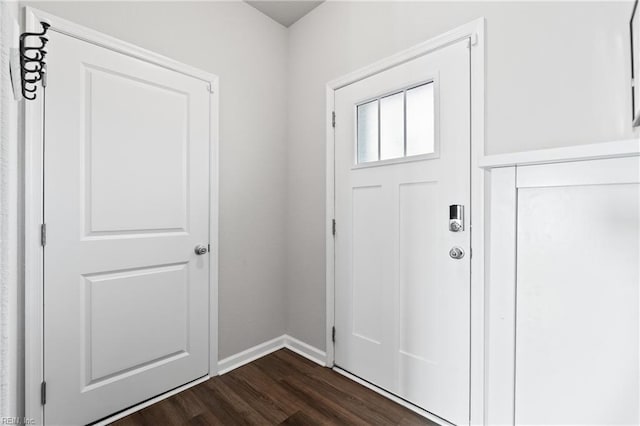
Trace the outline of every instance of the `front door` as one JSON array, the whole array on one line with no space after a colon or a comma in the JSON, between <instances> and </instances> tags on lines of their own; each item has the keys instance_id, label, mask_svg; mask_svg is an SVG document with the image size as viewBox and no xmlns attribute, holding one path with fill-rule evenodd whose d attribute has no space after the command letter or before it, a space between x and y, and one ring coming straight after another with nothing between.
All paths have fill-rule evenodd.
<instances>
[{"instance_id":1,"label":"front door","mask_svg":"<svg viewBox=\"0 0 640 426\"><path fill-rule=\"evenodd\" d=\"M46 245L44 251L44 369L47 392L44 414L46 424L87 424L208 374L209 368L209 257L206 251L209 232L209 90L206 82L52 30L49 34L48 81L45 95L44 216L46 224ZM201 243L204 247L199 256L193 249Z\"/></svg>"},{"instance_id":2,"label":"front door","mask_svg":"<svg viewBox=\"0 0 640 426\"><path fill-rule=\"evenodd\" d=\"M455 424L469 424L470 336L470 78L470 40L463 40L344 87L335 92L335 214L337 226L335 241L335 365ZM459 217L458 225L450 223L451 215Z\"/></svg>"}]
</instances>

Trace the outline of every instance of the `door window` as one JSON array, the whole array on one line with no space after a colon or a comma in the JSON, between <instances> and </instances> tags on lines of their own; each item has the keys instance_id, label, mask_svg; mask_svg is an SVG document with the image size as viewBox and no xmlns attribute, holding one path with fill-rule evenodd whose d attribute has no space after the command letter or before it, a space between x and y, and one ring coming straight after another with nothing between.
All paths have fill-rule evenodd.
<instances>
[{"instance_id":1,"label":"door window","mask_svg":"<svg viewBox=\"0 0 640 426\"><path fill-rule=\"evenodd\" d=\"M435 107L434 82L429 82L370 100L356 106L357 132L357 164L435 153Z\"/></svg>"}]
</instances>

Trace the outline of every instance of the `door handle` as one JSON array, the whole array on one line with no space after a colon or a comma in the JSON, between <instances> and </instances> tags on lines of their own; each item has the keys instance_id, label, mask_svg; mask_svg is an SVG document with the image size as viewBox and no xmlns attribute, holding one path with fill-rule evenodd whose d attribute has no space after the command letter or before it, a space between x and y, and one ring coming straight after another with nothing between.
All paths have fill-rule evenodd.
<instances>
[{"instance_id":1,"label":"door handle","mask_svg":"<svg viewBox=\"0 0 640 426\"><path fill-rule=\"evenodd\" d=\"M463 258L465 254L464 250L457 246L455 246L450 249L449 254L451 258L458 260Z\"/></svg>"},{"instance_id":2,"label":"door handle","mask_svg":"<svg viewBox=\"0 0 640 426\"><path fill-rule=\"evenodd\" d=\"M200 244L196 246L194 250L197 255L203 255L207 253L208 251L208 250L207 246Z\"/></svg>"}]
</instances>

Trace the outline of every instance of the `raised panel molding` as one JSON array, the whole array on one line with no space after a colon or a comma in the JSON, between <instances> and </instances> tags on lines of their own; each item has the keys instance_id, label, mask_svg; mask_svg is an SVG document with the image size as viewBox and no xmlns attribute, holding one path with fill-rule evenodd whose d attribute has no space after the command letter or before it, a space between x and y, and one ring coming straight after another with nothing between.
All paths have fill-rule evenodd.
<instances>
[{"instance_id":1,"label":"raised panel molding","mask_svg":"<svg viewBox=\"0 0 640 426\"><path fill-rule=\"evenodd\" d=\"M127 233L143 233L162 231L188 231L188 185L187 164L189 140L189 96L185 93L113 71L85 65L85 90L86 114L84 123L85 141L85 206L86 232L88 236ZM141 164L145 165L144 171L140 168Z\"/></svg>"},{"instance_id":2,"label":"raised panel molding","mask_svg":"<svg viewBox=\"0 0 640 426\"><path fill-rule=\"evenodd\" d=\"M189 351L187 290L188 284L188 274L187 263L174 265L158 266L124 271L110 272L83 276L85 297L84 306L84 336L85 388L95 388L103 384L186 355ZM139 314L139 306L147 306L155 315L141 318ZM150 307L149 294L154 294L155 306ZM143 343L139 339L140 334L146 336Z\"/></svg>"}]
</instances>

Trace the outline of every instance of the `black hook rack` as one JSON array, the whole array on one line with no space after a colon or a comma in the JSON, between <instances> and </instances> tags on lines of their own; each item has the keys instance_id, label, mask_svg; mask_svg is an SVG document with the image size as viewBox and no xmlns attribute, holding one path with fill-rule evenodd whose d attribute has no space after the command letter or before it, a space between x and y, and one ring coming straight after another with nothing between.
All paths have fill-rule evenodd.
<instances>
[{"instance_id":1,"label":"black hook rack","mask_svg":"<svg viewBox=\"0 0 640 426\"><path fill-rule=\"evenodd\" d=\"M38 33L28 32L22 33L19 40L20 46L20 65L21 71L22 93L23 97L28 100L32 100L36 99L37 83L45 79L46 69L46 63L44 59L47 53L44 49L48 41L46 34L50 25L45 22L41 22L42 32ZM26 43L34 38L40 42L38 46L28 45Z\"/></svg>"}]
</instances>

